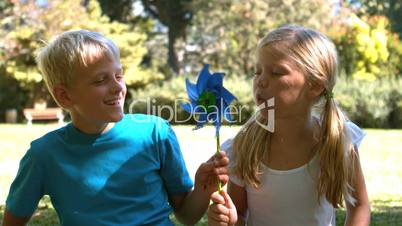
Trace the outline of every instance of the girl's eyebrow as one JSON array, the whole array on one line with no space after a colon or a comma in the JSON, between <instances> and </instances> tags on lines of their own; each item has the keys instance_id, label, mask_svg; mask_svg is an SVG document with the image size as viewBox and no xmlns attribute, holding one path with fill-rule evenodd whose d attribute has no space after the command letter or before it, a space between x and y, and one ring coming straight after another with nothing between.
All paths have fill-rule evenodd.
<instances>
[{"instance_id":1,"label":"girl's eyebrow","mask_svg":"<svg viewBox=\"0 0 402 226\"><path fill-rule=\"evenodd\" d=\"M293 67L289 64L290 63L279 61L281 62L275 62L271 65L273 68L276 67L280 69L284 69L288 71L292 70Z\"/></svg>"}]
</instances>

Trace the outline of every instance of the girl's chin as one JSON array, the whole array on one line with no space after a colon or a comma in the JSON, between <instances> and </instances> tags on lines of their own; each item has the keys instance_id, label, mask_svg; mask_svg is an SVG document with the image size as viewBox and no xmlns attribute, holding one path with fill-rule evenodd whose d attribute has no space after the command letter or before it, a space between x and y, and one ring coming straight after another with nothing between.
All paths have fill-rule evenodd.
<instances>
[{"instance_id":1,"label":"girl's chin","mask_svg":"<svg viewBox=\"0 0 402 226\"><path fill-rule=\"evenodd\" d=\"M268 118L268 109L264 109L259 112L259 116L263 119L267 120Z\"/></svg>"}]
</instances>

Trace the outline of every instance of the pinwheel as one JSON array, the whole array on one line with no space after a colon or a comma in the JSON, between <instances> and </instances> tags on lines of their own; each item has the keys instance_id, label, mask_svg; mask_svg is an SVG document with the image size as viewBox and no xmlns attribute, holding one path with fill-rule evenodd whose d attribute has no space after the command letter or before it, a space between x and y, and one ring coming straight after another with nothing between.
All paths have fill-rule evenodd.
<instances>
[{"instance_id":1,"label":"pinwheel","mask_svg":"<svg viewBox=\"0 0 402 226\"><path fill-rule=\"evenodd\" d=\"M205 64L197 80L196 84L191 83L187 78L186 81L186 88L190 103L181 104L183 109L194 116L197 123L195 129L202 128L207 122L212 122L215 127L216 131L217 149L216 153L219 154L220 149L219 132L221 124L224 119L230 122L232 121L229 105L236 97L223 87L223 80L224 74L219 72L211 74L209 71L209 65ZM218 189L220 192L221 188L220 181L218 181Z\"/></svg>"}]
</instances>

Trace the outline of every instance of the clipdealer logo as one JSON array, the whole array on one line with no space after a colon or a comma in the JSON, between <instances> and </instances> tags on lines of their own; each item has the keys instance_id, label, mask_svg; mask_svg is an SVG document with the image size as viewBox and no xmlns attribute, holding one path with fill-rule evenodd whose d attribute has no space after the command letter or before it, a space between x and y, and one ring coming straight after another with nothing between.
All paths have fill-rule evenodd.
<instances>
[{"instance_id":1,"label":"clipdealer logo","mask_svg":"<svg viewBox=\"0 0 402 226\"><path fill-rule=\"evenodd\" d=\"M264 129L272 133L274 132L275 128L275 112L274 107L275 103L275 99L276 98L272 97L258 106L256 111L258 111L254 115L256 123ZM261 113L264 109L268 109L266 120L267 118L267 123L265 124L259 121L257 117L259 115L261 115Z\"/></svg>"}]
</instances>

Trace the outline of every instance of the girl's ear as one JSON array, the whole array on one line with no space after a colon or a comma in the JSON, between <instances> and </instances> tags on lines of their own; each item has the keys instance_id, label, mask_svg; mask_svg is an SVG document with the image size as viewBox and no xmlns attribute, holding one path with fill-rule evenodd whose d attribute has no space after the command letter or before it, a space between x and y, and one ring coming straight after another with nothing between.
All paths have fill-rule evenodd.
<instances>
[{"instance_id":1,"label":"girl's ear","mask_svg":"<svg viewBox=\"0 0 402 226\"><path fill-rule=\"evenodd\" d=\"M310 82L309 85L309 96L313 99L317 98L319 96L323 93L324 89L325 89L324 86L316 82Z\"/></svg>"},{"instance_id":2,"label":"girl's ear","mask_svg":"<svg viewBox=\"0 0 402 226\"><path fill-rule=\"evenodd\" d=\"M57 101L63 108L68 109L72 106L72 100L70 96L69 91L65 86L61 85L57 85L53 88L53 92L55 97Z\"/></svg>"}]
</instances>

